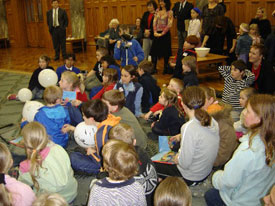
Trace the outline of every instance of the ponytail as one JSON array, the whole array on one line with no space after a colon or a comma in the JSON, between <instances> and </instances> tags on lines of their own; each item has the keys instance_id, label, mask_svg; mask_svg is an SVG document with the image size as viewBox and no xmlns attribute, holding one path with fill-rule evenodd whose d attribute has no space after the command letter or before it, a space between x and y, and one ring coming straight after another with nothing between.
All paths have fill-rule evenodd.
<instances>
[{"instance_id":1,"label":"ponytail","mask_svg":"<svg viewBox=\"0 0 275 206\"><path fill-rule=\"evenodd\" d=\"M211 122L211 118L209 114L204 110L200 108L199 109L195 109L195 116L200 122L202 126L210 126Z\"/></svg>"},{"instance_id":2,"label":"ponytail","mask_svg":"<svg viewBox=\"0 0 275 206\"><path fill-rule=\"evenodd\" d=\"M31 164L29 172L30 172L31 178L33 182L34 186L37 191L39 190L39 184L37 180L36 181L36 176L39 176L39 169L41 165L42 160L41 156L36 150L32 150L32 152L30 156L30 160Z\"/></svg>"},{"instance_id":3,"label":"ponytail","mask_svg":"<svg viewBox=\"0 0 275 206\"><path fill-rule=\"evenodd\" d=\"M12 206L12 202L11 193L9 193L9 192L6 188L4 184L0 184L0 201L2 206Z\"/></svg>"}]
</instances>

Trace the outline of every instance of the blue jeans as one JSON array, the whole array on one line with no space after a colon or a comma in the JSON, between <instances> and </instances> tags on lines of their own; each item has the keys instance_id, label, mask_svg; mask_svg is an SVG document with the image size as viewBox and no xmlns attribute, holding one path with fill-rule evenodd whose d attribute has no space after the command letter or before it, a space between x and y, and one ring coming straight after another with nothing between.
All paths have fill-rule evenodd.
<instances>
[{"instance_id":1,"label":"blue jeans","mask_svg":"<svg viewBox=\"0 0 275 206\"><path fill-rule=\"evenodd\" d=\"M225 206L225 204L222 199L219 193L219 190L213 188L209 190L205 193L204 197L207 204L207 206Z\"/></svg>"}]
</instances>

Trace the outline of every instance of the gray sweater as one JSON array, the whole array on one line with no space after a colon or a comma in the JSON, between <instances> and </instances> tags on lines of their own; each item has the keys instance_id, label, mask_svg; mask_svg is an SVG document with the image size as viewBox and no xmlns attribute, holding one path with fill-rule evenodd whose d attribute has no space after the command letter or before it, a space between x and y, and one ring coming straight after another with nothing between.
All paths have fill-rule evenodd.
<instances>
[{"instance_id":1,"label":"gray sweater","mask_svg":"<svg viewBox=\"0 0 275 206\"><path fill-rule=\"evenodd\" d=\"M198 181L202 180L209 175L212 169L214 162L216 158L219 147L219 139L220 141L218 124L212 117L211 125L207 127L201 126L200 122L194 117L182 126L181 131L181 146L179 152L179 163L177 166L179 170L184 178L193 181Z\"/></svg>"}]
</instances>

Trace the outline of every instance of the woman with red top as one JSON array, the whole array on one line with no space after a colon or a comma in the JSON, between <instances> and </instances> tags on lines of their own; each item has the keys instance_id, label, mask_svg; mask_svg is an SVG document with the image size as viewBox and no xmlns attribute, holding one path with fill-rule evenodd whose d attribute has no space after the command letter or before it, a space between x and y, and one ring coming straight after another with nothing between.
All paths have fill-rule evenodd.
<instances>
[{"instance_id":1,"label":"woman with red top","mask_svg":"<svg viewBox=\"0 0 275 206\"><path fill-rule=\"evenodd\" d=\"M169 73L168 72L168 64L169 58L171 55L171 41L170 28L172 27L173 21L173 13L171 9L170 11L171 4L170 0L159 0L159 2L160 8L156 11L153 23L154 33L154 38L151 50L152 59L155 69L156 67L158 58L164 57L164 67L163 74Z\"/></svg>"},{"instance_id":2,"label":"woman with red top","mask_svg":"<svg viewBox=\"0 0 275 206\"><path fill-rule=\"evenodd\" d=\"M116 84L118 80L118 77L117 70L115 69L108 68L103 70L103 86L101 90L94 96L93 95L92 99L101 99L104 93L105 92L113 89Z\"/></svg>"},{"instance_id":3,"label":"woman with red top","mask_svg":"<svg viewBox=\"0 0 275 206\"><path fill-rule=\"evenodd\" d=\"M154 0L150 0L152 1L147 2L147 11L143 14L141 22L141 27L143 38L143 47L145 60L149 60L148 59L151 48L154 36L153 23L155 11L157 8L157 4Z\"/></svg>"},{"instance_id":4,"label":"woman with red top","mask_svg":"<svg viewBox=\"0 0 275 206\"><path fill-rule=\"evenodd\" d=\"M251 47L249 55L249 61L248 68L254 73L255 77L255 81L254 86L259 92L259 93L263 93L274 94L275 90L275 82L274 84L275 77L275 73L272 64L263 58L264 52L264 45L262 44L255 44L251 46Z\"/></svg>"}]
</instances>

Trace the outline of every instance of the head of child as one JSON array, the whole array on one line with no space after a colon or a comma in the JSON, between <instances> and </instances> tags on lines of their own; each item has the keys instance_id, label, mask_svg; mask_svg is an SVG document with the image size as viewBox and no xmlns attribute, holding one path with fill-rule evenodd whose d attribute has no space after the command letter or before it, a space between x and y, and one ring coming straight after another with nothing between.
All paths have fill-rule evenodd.
<instances>
[{"instance_id":1,"label":"head of child","mask_svg":"<svg viewBox=\"0 0 275 206\"><path fill-rule=\"evenodd\" d=\"M118 81L118 76L117 71L116 69L106 68L108 69L104 69L103 72L103 78L102 76L103 81L103 85L106 86L111 85L109 84L114 83Z\"/></svg>"},{"instance_id":2,"label":"head of child","mask_svg":"<svg viewBox=\"0 0 275 206\"><path fill-rule=\"evenodd\" d=\"M38 122L31 122L24 126L23 128L21 132L21 133L23 137L25 149L28 161L29 159L30 161L30 169L29 171L36 190L39 190L39 185L37 181L36 182L36 177L40 175L39 174L38 171L42 164L41 163L42 158L40 154L41 151L46 148L47 145L49 141L48 136L46 130L44 126Z\"/></svg>"},{"instance_id":3,"label":"head of child","mask_svg":"<svg viewBox=\"0 0 275 206\"><path fill-rule=\"evenodd\" d=\"M214 88L210 87L201 87L201 89L203 89L205 93L206 99L205 98L205 103L203 107L205 110L216 101L216 93Z\"/></svg>"},{"instance_id":4,"label":"head of child","mask_svg":"<svg viewBox=\"0 0 275 206\"><path fill-rule=\"evenodd\" d=\"M136 68L132 65L127 65L122 69L121 74L121 80L123 84L127 85L131 82L136 80Z\"/></svg>"},{"instance_id":5,"label":"head of child","mask_svg":"<svg viewBox=\"0 0 275 206\"><path fill-rule=\"evenodd\" d=\"M100 62L102 57L108 54L108 50L105 48L100 48L96 50L96 58L98 62Z\"/></svg>"},{"instance_id":6,"label":"head of child","mask_svg":"<svg viewBox=\"0 0 275 206\"><path fill-rule=\"evenodd\" d=\"M275 132L275 127L274 123L275 119L275 97L271 95L263 94L257 94L251 96L248 100L244 114L244 125L251 130L251 134L249 138L249 146L251 146L253 138L258 134L260 135L265 147L266 160L265 161L268 166L271 166L274 162L275 140L274 142Z\"/></svg>"},{"instance_id":7,"label":"head of child","mask_svg":"<svg viewBox=\"0 0 275 206\"><path fill-rule=\"evenodd\" d=\"M119 35L121 36L126 34L127 35L131 34L130 33L130 29L128 25L124 24L122 24L121 26L120 24L119 31Z\"/></svg>"},{"instance_id":8,"label":"head of child","mask_svg":"<svg viewBox=\"0 0 275 206\"><path fill-rule=\"evenodd\" d=\"M169 83L167 87L168 89L173 91L176 92L177 96L178 95L183 91L184 87L183 81L177 78L172 78L169 82Z\"/></svg>"},{"instance_id":9,"label":"head of child","mask_svg":"<svg viewBox=\"0 0 275 206\"><path fill-rule=\"evenodd\" d=\"M0 177L1 175L0 180L1 180L0 185L0 195L1 201L3 204L4 205L12 205L11 202L12 202L10 193L9 192L6 188L5 185L5 178L4 174L7 174L10 168L12 167L13 163L12 156L9 150L5 144L1 143L0 144Z\"/></svg>"},{"instance_id":10,"label":"head of child","mask_svg":"<svg viewBox=\"0 0 275 206\"><path fill-rule=\"evenodd\" d=\"M109 177L111 180L120 181L126 180L130 179L138 173L138 156L133 146L133 145L128 144L120 140L114 139L108 141L107 142L104 146L102 151L103 161L103 166L105 170L109 173Z\"/></svg>"},{"instance_id":11,"label":"head of child","mask_svg":"<svg viewBox=\"0 0 275 206\"><path fill-rule=\"evenodd\" d=\"M242 23L239 28L239 31L240 35L247 34L249 31L249 25L245 23Z\"/></svg>"},{"instance_id":12,"label":"head of child","mask_svg":"<svg viewBox=\"0 0 275 206\"><path fill-rule=\"evenodd\" d=\"M66 55L65 60L65 65L68 69L69 68L73 67L76 60L75 54L74 53L70 53Z\"/></svg>"},{"instance_id":13,"label":"head of child","mask_svg":"<svg viewBox=\"0 0 275 206\"><path fill-rule=\"evenodd\" d=\"M192 204L192 197L190 189L188 187L182 178L178 177L167 177L160 183L155 192L154 197L154 206L163 206L167 205L174 206L191 206Z\"/></svg>"},{"instance_id":14,"label":"head of child","mask_svg":"<svg viewBox=\"0 0 275 206\"><path fill-rule=\"evenodd\" d=\"M50 193L52 194L46 193L42 193L44 194L39 195L35 201L33 202L32 206L68 206L68 204L64 199L62 196L57 193Z\"/></svg>"},{"instance_id":15,"label":"head of child","mask_svg":"<svg viewBox=\"0 0 275 206\"><path fill-rule=\"evenodd\" d=\"M194 19L198 19L201 14L201 10L200 12L199 8L196 7L192 9L191 12L191 18Z\"/></svg>"},{"instance_id":16,"label":"head of child","mask_svg":"<svg viewBox=\"0 0 275 206\"><path fill-rule=\"evenodd\" d=\"M84 87L83 82L82 82L80 77L75 73L70 71L66 71L61 74L61 78L59 82L60 88L64 91L73 91L78 88L82 90L82 87ZM84 88L83 89L84 91Z\"/></svg>"},{"instance_id":17,"label":"head of child","mask_svg":"<svg viewBox=\"0 0 275 206\"><path fill-rule=\"evenodd\" d=\"M111 129L109 133L109 139L115 139L120 140L128 144L136 146L136 141L134 131L132 127L127 124L123 123L120 123L111 128Z\"/></svg>"},{"instance_id":18,"label":"head of child","mask_svg":"<svg viewBox=\"0 0 275 206\"><path fill-rule=\"evenodd\" d=\"M234 80L242 80L245 74L245 70L247 67L244 61L242 60L237 60L233 62L232 61L231 68L231 75Z\"/></svg>"},{"instance_id":19,"label":"head of child","mask_svg":"<svg viewBox=\"0 0 275 206\"><path fill-rule=\"evenodd\" d=\"M94 100L90 100L86 102L84 102L81 108L84 120L87 125L94 125L97 123L99 123L107 119L109 113L108 106L102 101L98 99Z\"/></svg>"},{"instance_id":20,"label":"head of child","mask_svg":"<svg viewBox=\"0 0 275 206\"><path fill-rule=\"evenodd\" d=\"M267 195L263 198L264 204L265 202L264 206L275 206L275 186L273 186L270 192L271 193Z\"/></svg>"},{"instance_id":21,"label":"head of child","mask_svg":"<svg viewBox=\"0 0 275 206\"><path fill-rule=\"evenodd\" d=\"M187 56L183 58L182 61L182 67L183 73L195 72L196 74L197 61L195 57L191 56Z\"/></svg>"},{"instance_id":22,"label":"head of child","mask_svg":"<svg viewBox=\"0 0 275 206\"><path fill-rule=\"evenodd\" d=\"M145 73L151 74L153 70L154 67L152 62L151 62L147 60L143 60L143 61L139 63L137 70L137 71L139 75L140 76L141 76Z\"/></svg>"},{"instance_id":23,"label":"head of child","mask_svg":"<svg viewBox=\"0 0 275 206\"><path fill-rule=\"evenodd\" d=\"M244 109L249 98L253 95L257 94L257 90L255 88L249 87L247 88L246 88L240 91L240 97L239 101L241 106L242 106Z\"/></svg>"},{"instance_id":24,"label":"head of child","mask_svg":"<svg viewBox=\"0 0 275 206\"><path fill-rule=\"evenodd\" d=\"M113 113L121 110L125 104L125 98L124 93L119 91L120 90L109 90L104 93L102 97L102 101L106 103L108 107L110 113Z\"/></svg>"},{"instance_id":25,"label":"head of child","mask_svg":"<svg viewBox=\"0 0 275 206\"><path fill-rule=\"evenodd\" d=\"M253 35L254 36L258 35L259 34L258 31L258 25L256 24L251 24L249 27L249 34Z\"/></svg>"},{"instance_id":26,"label":"head of child","mask_svg":"<svg viewBox=\"0 0 275 206\"><path fill-rule=\"evenodd\" d=\"M189 118L196 117L197 120L200 121L201 125L204 126L209 126L211 123L211 118L207 112L203 109L203 107L205 103L206 98L204 90L197 86L190 86L185 89L182 94L182 106L184 110L189 117Z\"/></svg>"},{"instance_id":27,"label":"head of child","mask_svg":"<svg viewBox=\"0 0 275 206\"><path fill-rule=\"evenodd\" d=\"M39 57L39 60L38 64L39 62L39 67L42 69L46 69L48 67L50 60L50 58L48 56L44 55L43 55Z\"/></svg>"},{"instance_id":28,"label":"head of child","mask_svg":"<svg viewBox=\"0 0 275 206\"><path fill-rule=\"evenodd\" d=\"M110 65L116 65L116 63L114 59L111 55L106 55L102 57L101 58L100 62L101 60L101 65L103 69L107 69Z\"/></svg>"},{"instance_id":29,"label":"head of child","mask_svg":"<svg viewBox=\"0 0 275 206\"><path fill-rule=\"evenodd\" d=\"M199 40L195 35L192 35L188 36L185 40L183 47L184 50L192 49L198 46L199 42Z\"/></svg>"},{"instance_id":30,"label":"head of child","mask_svg":"<svg viewBox=\"0 0 275 206\"><path fill-rule=\"evenodd\" d=\"M160 94L159 99L159 103L163 105L165 107L166 107L170 105L176 105L178 100L176 92L173 91L167 88L163 88Z\"/></svg>"},{"instance_id":31,"label":"head of child","mask_svg":"<svg viewBox=\"0 0 275 206\"><path fill-rule=\"evenodd\" d=\"M48 86L45 90L43 94L43 98L47 106L56 105L56 104L60 104L62 99L63 93L62 89L60 87L56 86Z\"/></svg>"}]
</instances>

